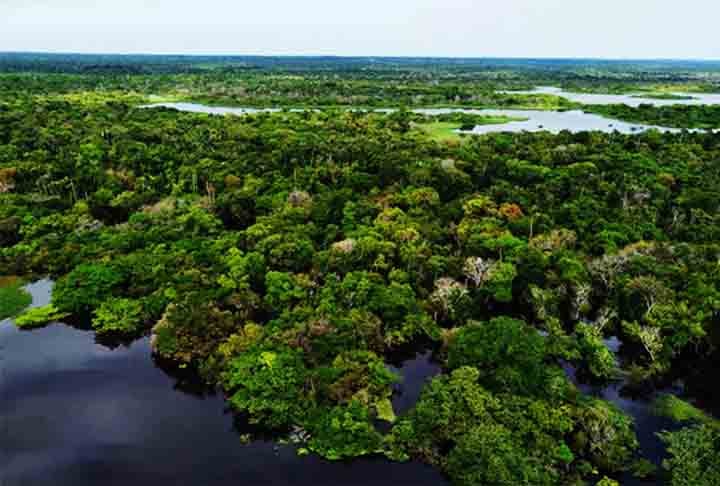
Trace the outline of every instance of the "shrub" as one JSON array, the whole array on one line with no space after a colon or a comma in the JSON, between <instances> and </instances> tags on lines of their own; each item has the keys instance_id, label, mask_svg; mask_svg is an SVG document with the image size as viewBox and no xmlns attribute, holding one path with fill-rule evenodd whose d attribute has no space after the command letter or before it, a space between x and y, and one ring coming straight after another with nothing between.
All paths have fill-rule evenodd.
<instances>
[{"instance_id":1,"label":"shrub","mask_svg":"<svg viewBox=\"0 0 720 486\"><path fill-rule=\"evenodd\" d=\"M130 299L118 298L112 298L102 303L95 311L95 316L92 321L92 325L98 334L124 334L128 335L137 333L143 323L143 307L140 301Z\"/></svg>"},{"instance_id":2,"label":"shrub","mask_svg":"<svg viewBox=\"0 0 720 486\"><path fill-rule=\"evenodd\" d=\"M17 326L23 328L30 328L39 327L51 322L54 321L61 320L69 314L59 311L54 305L50 304L45 306L28 309L22 314L17 317L14 321Z\"/></svg>"},{"instance_id":3,"label":"shrub","mask_svg":"<svg viewBox=\"0 0 720 486\"><path fill-rule=\"evenodd\" d=\"M81 264L56 283L53 293L52 303L61 311L75 313L90 311L98 307L112 295L112 291L123 281L123 275L116 269L106 264Z\"/></svg>"}]
</instances>

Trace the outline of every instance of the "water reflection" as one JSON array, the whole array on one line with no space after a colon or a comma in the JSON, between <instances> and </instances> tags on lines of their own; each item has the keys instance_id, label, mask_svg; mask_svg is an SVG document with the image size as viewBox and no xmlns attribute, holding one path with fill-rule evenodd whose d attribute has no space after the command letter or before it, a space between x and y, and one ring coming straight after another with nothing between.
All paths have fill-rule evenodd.
<instances>
[{"instance_id":1,"label":"water reflection","mask_svg":"<svg viewBox=\"0 0 720 486\"><path fill-rule=\"evenodd\" d=\"M684 389L678 384L647 393L640 393L633 389L626 378L601 385L589 383L581 377L576 368L567 362L562 364L568 377L584 394L605 400L614 404L626 414L633 418L635 431L639 442L641 456L654 464L660 474L663 459L668 456L666 447L657 434L662 431L671 431L679 429L682 425L670 419L658 415L653 412L652 407L654 400L664 394L682 395ZM629 472L625 472L619 479L623 486L638 486L661 485L665 484L661 476L644 480L635 477ZM622 360L622 342L615 335L604 340L606 346L615 356L619 364Z\"/></svg>"},{"instance_id":2,"label":"water reflection","mask_svg":"<svg viewBox=\"0 0 720 486\"><path fill-rule=\"evenodd\" d=\"M414 355L409 357L394 365L389 365L392 370L402 377L402 381L395 385L392 402L395 413L401 415L407 413L415 404L418 400L424 385L434 377L440 374L442 370L440 364L434 361L432 351L427 350L414 353Z\"/></svg>"},{"instance_id":3,"label":"water reflection","mask_svg":"<svg viewBox=\"0 0 720 486\"><path fill-rule=\"evenodd\" d=\"M472 110L439 110L417 110L418 112L430 115L434 115L459 111L465 113L490 116L504 116L525 119L521 121L512 121L507 123L476 126L473 130L465 133L474 134L484 134L500 132L538 132L545 131L553 133L564 131L575 133L590 131L597 131L607 133L619 132L625 134L633 134L643 132L651 129L671 133L680 133L680 129L634 123L629 123L578 110L564 111L518 110L494 109Z\"/></svg>"},{"instance_id":4,"label":"water reflection","mask_svg":"<svg viewBox=\"0 0 720 486\"><path fill-rule=\"evenodd\" d=\"M243 429L242 423L228 412L222 397L211 390L195 388L184 379L177 381L152 362L148 338L111 349L95 341L93 333L58 324L31 331L20 331L8 321L0 323L0 397L0 415L2 422L0 429L0 468L3 486L30 485L76 486L91 485L261 485L446 485L438 470L416 463L397 464L380 459L367 458L347 463L330 463L315 457L299 458L292 447L281 447L269 440L243 445L235 429ZM49 302L51 282L43 281L28 287L35 299L34 306Z\"/></svg>"}]
</instances>

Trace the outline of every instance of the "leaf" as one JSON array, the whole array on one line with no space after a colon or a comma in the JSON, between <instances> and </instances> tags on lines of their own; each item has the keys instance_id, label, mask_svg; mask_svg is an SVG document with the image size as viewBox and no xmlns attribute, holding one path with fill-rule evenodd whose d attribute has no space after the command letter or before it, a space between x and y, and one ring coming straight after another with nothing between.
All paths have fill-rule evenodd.
<instances>
[{"instance_id":1,"label":"leaf","mask_svg":"<svg viewBox=\"0 0 720 486\"><path fill-rule=\"evenodd\" d=\"M277 354L273 352L262 352L260 356L260 361L269 368L273 368L277 360Z\"/></svg>"},{"instance_id":2,"label":"leaf","mask_svg":"<svg viewBox=\"0 0 720 486\"><path fill-rule=\"evenodd\" d=\"M397 418L394 412L391 400L386 398L385 399L381 399L375 402L375 406L379 419L383 420L390 423L394 423Z\"/></svg>"}]
</instances>

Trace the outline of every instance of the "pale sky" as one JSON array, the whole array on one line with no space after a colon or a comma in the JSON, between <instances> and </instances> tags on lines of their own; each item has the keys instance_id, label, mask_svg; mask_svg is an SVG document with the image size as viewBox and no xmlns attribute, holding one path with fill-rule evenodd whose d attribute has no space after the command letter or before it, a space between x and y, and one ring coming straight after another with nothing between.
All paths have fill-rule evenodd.
<instances>
[{"instance_id":1,"label":"pale sky","mask_svg":"<svg viewBox=\"0 0 720 486\"><path fill-rule=\"evenodd\" d=\"M720 60L720 0L452 0L187 0L0 0L0 51L273 55L325 55L503 57L699 58Z\"/></svg>"}]
</instances>

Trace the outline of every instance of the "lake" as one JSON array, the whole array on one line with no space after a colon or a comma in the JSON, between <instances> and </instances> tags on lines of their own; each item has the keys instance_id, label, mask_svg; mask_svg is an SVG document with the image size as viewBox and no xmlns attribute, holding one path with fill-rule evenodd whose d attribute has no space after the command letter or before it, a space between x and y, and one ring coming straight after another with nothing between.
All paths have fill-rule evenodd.
<instances>
[{"instance_id":1,"label":"lake","mask_svg":"<svg viewBox=\"0 0 720 486\"><path fill-rule=\"evenodd\" d=\"M626 134L640 133L651 129L671 133L679 133L679 129L625 122L611 119L596 114L584 112L580 110L564 111L491 109L474 110L470 109L463 110L449 109L421 109L415 111L422 114L431 115L437 115L456 112L490 116L506 116L516 118L524 118L524 121L512 121L508 123L476 126L473 131L463 132L477 135L501 132L535 132L544 131L555 133L566 131L576 133L590 131L598 131L608 133L618 132Z\"/></svg>"}]
</instances>

